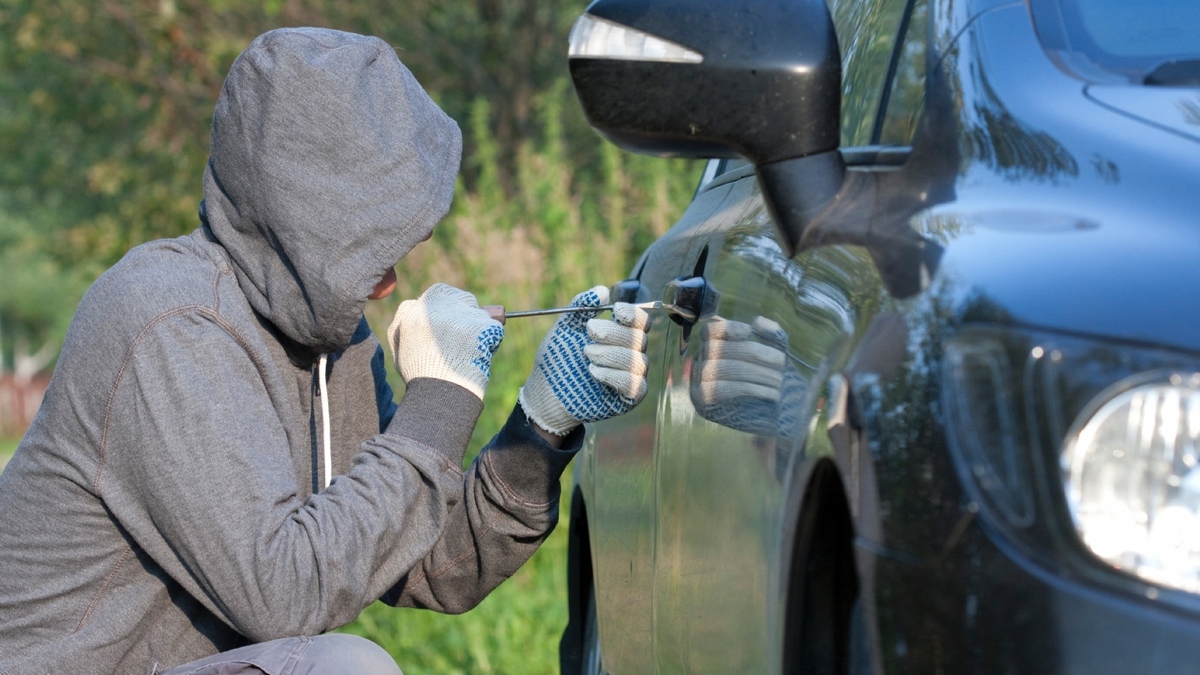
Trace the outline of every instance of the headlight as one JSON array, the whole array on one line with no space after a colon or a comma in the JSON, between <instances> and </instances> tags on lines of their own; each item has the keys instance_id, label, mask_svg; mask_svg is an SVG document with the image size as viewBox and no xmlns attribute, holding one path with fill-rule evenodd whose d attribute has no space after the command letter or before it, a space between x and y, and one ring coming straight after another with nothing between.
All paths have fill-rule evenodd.
<instances>
[{"instance_id":1,"label":"headlight","mask_svg":"<svg viewBox=\"0 0 1200 675\"><path fill-rule=\"evenodd\" d=\"M1068 505L1077 531L1087 547L1105 561L1148 580L1194 592L1200 590L1200 387L1200 373L1163 373L1121 383L1097 397L1070 432L1062 454L1062 474Z\"/></svg>"},{"instance_id":2,"label":"headlight","mask_svg":"<svg viewBox=\"0 0 1200 675\"><path fill-rule=\"evenodd\" d=\"M988 522L997 526L1011 543L1048 565L1073 564L1082 572L1112 579L1114 569L1145 593L1155 586L1200 594L1200 358L1186 353L1025 330L971 326L947 342L942 360L942 407L949 444L962 482Z\"/></svg>"}]
</instances>

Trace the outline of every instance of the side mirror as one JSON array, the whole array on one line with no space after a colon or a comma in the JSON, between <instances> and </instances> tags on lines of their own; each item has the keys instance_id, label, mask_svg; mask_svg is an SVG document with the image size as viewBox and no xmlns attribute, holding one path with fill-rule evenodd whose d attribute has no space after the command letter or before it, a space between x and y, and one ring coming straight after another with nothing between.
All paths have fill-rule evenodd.
<instances>
[{"instance_id":1,"label":"side mirror","mask_svg":"<svg viewBox=\"0 0 1200 675\"><path fill-rule=\"evenodd\" d=\"M742 156L755 163L767 204L791 255L809 221L834 197L842 182L844 166L837 150L839 137L841 73L839 52L832 20L824 0L595 0L577 21L570 36L569 66L575 89L590 124L612 142L630 151L663 156L704 157Z\"/></svg>"}]
</instances>

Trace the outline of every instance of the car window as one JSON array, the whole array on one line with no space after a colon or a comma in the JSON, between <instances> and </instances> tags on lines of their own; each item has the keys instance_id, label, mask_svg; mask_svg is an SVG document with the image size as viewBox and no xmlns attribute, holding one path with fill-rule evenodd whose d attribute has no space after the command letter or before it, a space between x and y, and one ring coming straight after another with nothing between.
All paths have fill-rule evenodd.
<instances>
[{"instance_id":1,"label":"car window","mask_svg":"<svg viewBox=\"0 0 1200 675\"><path fill-rule=\"evenodd\" d=\"M925 54L928 6L924 0L919 0L911 4L902 20L900 29L904 36L895 64L895 72L890 87L885 90L881 108L885 112L877 121L873 144L909 146L915 134L924 102L926 67Z\"/></svg>"},{"instance_id":2,"label":"car window","mask_svg":"<svg viewBox=\"0 0 1200 675\"><path fill-rule=\"evenodd\" d=\"M719 158L708 160L696 191L698 193L706 188L717 178L721 176L750 165L747 160L739 158Z\"/></svg>"},{"instance_id":3,"label":"car window","mask_svg":"<svg viewBox=\"0 0 1200 675\"><path fill-rule=\"evenodd\" d=\"M843 148L871 144L877 115L899 27L907 2L903 0L827 0L833 19L842 55L843 76L841 142Z\"/></svg>"},{"instance_id":4,"label":"car window","mask_svg":"<svg viewBox=\"0 0 1200 675\"><path fill-rule=\"evenodd\" d=\"M723 172L723 164L725 160L721 159L709 159L707 161L699 183L696 190L697 193L701 191L717 176Z\"/></svg>"}]
</instances>

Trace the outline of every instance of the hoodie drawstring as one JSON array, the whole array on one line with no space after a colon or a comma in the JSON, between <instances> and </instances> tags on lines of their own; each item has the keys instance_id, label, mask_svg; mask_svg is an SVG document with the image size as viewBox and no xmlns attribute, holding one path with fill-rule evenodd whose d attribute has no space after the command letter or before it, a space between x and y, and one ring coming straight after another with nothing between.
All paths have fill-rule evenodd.
<instances>
[{"instance_id":1,"label":"hoodie drawstring","mask_svg":"<svg viewBox=\"0 0 1200 675\"><path fill-rule=\"evenodd\" d=\"M327 354L321 354L319 358L319 393L321 401L322 413L323 437L324 469L325 478L324 483L326 488L330 485L332 477L331 460L331 433L329 419L329 409L327 385Z\"/></svg>"}]
</instances>

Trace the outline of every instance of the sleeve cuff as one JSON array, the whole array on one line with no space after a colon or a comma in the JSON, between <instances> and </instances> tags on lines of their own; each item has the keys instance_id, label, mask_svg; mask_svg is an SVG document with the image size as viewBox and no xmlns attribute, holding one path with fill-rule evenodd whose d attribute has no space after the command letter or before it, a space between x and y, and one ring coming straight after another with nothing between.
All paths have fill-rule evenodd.
<instances>
[{"instance_id":1,"label":"sleeve cuff","mask_svg":"<svg viewBox=\"0 0 1200 675\"><path fill-rule=\"evenodd\" d=\"M483 402L470 391L456 384L433 378L417 378L407 383L405 392L385 432L389 435L405 437L442 452L460 465L478 419L483 409Z\"/></svg>"},{"instance_id":2,"label":"sleeve cuff","mask_svg":"<svg viewBox=\"0 0 1200 675\"><path fill-rule=\"evenodd\" d=\"M524 504L547 505L556 501L560 491L560 478L570 461L581 448L585 433L584 425L580 425L565 437L563 448L553 448L533 429L532 423L523 408L518 404L511 413L506 423L487 448L488 469Z\"/></svg>"}]
</instances>

